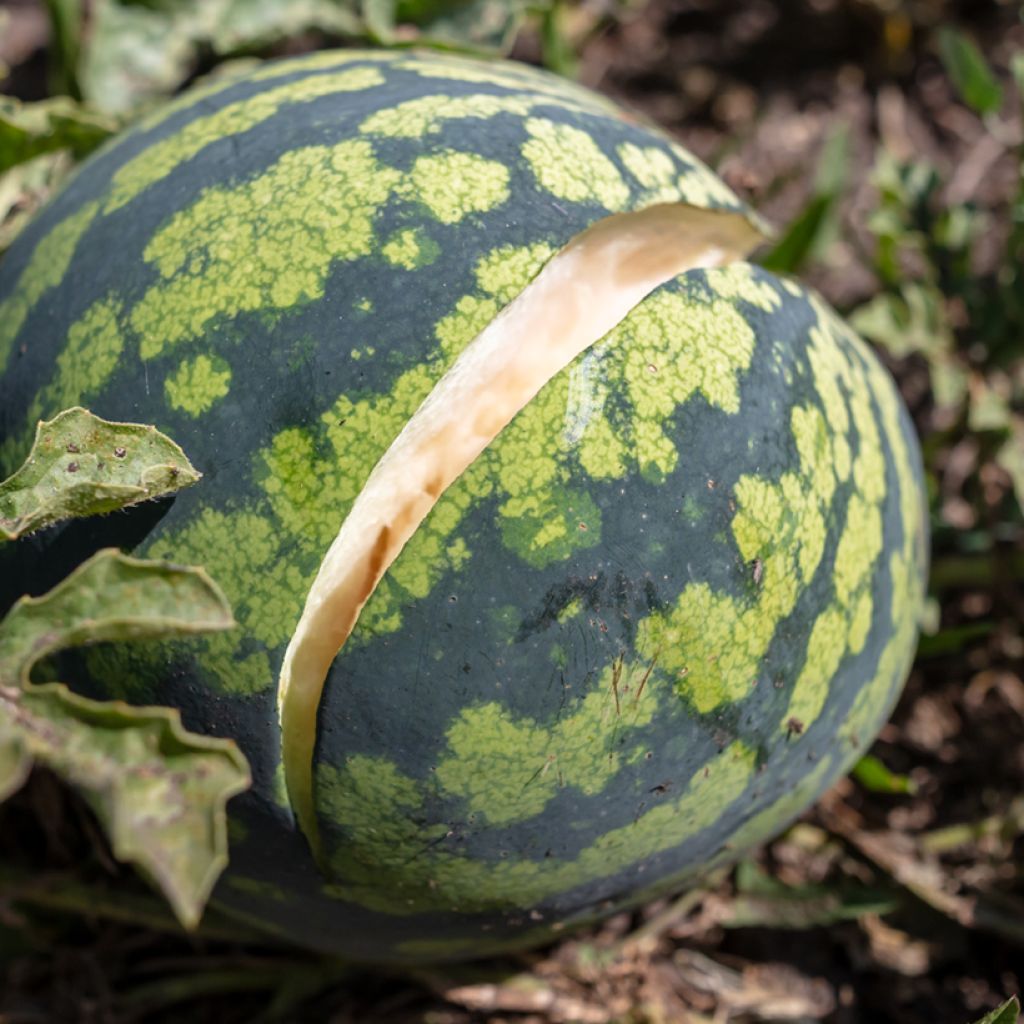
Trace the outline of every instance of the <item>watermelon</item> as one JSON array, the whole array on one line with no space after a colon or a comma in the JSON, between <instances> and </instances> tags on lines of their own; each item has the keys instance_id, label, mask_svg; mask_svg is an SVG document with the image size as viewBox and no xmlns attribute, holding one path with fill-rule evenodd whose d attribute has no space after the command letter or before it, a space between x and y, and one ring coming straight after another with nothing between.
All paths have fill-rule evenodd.
<instances>
[{"instance_id":1,"label":"watermelon","mask_svg":"<svg viewBox=\"0 0 1024 1024\"><path fill-rule=\"evenodd\" d=\"M2 552L0 601L43 589L102 544L207 567L232 600L239 628L204 640L89 648L62 667L84 693L180 707L189 729L236 738L252 765L254 788L231 804L231 866L214 893L218 906L288 940L362 961L412 963L477 956L540 942L567 928L680 886L783 828L859 757L893 707L912 658L926 572L922 472L914 432L892 381L867 348L815 294L744 260L760 236L756 217L695 157L592 93L525 66L415 53L340 51L278 61L192 89L90 158L0 264L0 472L11 472L27 452L34 423L78 403L109 419L154 423L183 446L206 479L174 499L56 530Z\"/></svg>"}]
</instances>

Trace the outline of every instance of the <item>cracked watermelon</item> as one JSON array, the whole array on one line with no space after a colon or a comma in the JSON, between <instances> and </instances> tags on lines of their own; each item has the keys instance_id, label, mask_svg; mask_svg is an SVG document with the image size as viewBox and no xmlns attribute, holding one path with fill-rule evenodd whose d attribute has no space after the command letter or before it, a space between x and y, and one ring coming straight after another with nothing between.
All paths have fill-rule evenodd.
<instances>
[{"instance_id":1,"label":"cracked watermelon","mask_svg":"<svg viewBox=\"0 0 1024 1024\"><path fill-rule=\"evenodd\" d=\"M159 110L87 162L0 264L0 473L10 473L27 452L34 422L78 403L109 419L153 423L176 439L206 476L200 487L121 515L57 529L0 553L0 598L42 590L101 544L205 566L229 594L240 628L205 640L89 649L67 668L84 692L181 707L188 728L238 739L254 770L254 788L231 804L232 862L214 897L222 907L292 941L365 961L414 962L475 956L543 941L566 927L674 888L780 830L858 758L891 710L912 659L926 564L920 452L892 380L864 345L812 292L737 258L673 274L550 379L440 493L370 592L318 692L309 733L309 815L302 821L285 768L277 681L318 570L372 471L457 360L581 232L611 216L673 204L747 218L737 198L693 156L590 93L528 67L421 54L343 51L281 61L195 89Z\"/></svg>"}]
</instances>

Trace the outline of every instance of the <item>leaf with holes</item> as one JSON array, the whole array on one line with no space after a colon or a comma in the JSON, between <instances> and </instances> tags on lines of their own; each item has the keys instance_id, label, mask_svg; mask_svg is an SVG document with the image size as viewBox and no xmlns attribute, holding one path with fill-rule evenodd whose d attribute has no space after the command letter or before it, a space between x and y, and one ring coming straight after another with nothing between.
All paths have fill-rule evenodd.
<instances>
[{"instance_id":1,"label":"leaf with holes","mask_svg":"<svg viewBox=\"0 0 1024 1024\"><path fill-rule=\"evenodd\" d=\"M166 495L195 483L201 478L179 446L151 426L107 422L77 406L38 426L34 445L24 465L0 485L0 540L11 540L67 518L107 513L142 501Z\"/></svg>"},{"instance_id":2,"label":"leaf with holes","mask_svg":"<svg viewBox=\"0 0 1024 1024\"><path fill-rule=\"evenodd\" d=\"M22 598L0 624L0 800L20 787L33 763L43 764L81 792L105 827L116 857L133 863L163 891L183 926L196 925L213 884L227 862L226 801L249 786L248 763L233 742L187 733L176 709L135 707L119 702L96 702L73 693L58 681L36 686L28 681L34 665L50 652L87 643L206 632L229 629L234 623L223 595L203 571L138 560L108 550L98 553L56 588L40 598Z\"/></svg>"}]
</instances>

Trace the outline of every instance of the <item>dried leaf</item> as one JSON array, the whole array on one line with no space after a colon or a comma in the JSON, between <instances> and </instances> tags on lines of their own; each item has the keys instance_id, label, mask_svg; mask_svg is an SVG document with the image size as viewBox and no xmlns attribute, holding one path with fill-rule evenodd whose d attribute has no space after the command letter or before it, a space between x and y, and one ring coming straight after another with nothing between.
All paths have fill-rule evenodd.
<instances>
[{"instance_id":1,"label":"dried leaf","mask_svg":"<svg viewBox=\"0 0 1024 1024\"><path fill-rule=\"evenodd\" d=\"M107 422L80 408L71 409L39 425L33 447L25 464L12 476L0 484L0 540L11 540L69 517L101 514L173 492L197 482L200 477L181 449L164 435L151 426Z\"/></svg>"},{"instance_id":2,"label":"dried leaf","mask_svg":"<svg viewBox=\"0 0 1024 1024\"><path fill-rule=\"evenodd\" d=\"M0 254L7 249L75 166L69 151L59 150L54 152L46 153L0 174Z\"/></svg>"},{"instance_id":3,"label":"dried leaf","mask_svg":"<svg viewBox=\"0 0 1024 1024\"><path fill-rule=\"evenodd\" d=\"M696 951L683 948L676 951L673 958L681 978L689 986L714 996L722 1021L743 1014L753 1020L794 1021L817 1020L828 1016L835 1008L835 999L831 986L822 979L808 977L789 965L781 963L748 964L739 971Z\"/></svg>"},{"instance_id":4,"label":"dried leaf","mask_svg":"<svg viewBox=\"0 0 1024 1024\"><path fill-rule=\"evenodd\" d=\"M736 869L736 894L717 909L713 919L727 928L766 927L797 930L857 919L868 913L883 914L891 912L900 905L899 895L891 890L870 889L859 883L844 882L833 885L788 885L769 875L754 862L744 860Z\"/></svg>"},{"instance_id":5,"label":"dried leaf","mask_svg":"<svg viewBox=\"0 0 1024 1024\"><path fill-rule=\"evenodd\" d=\"M82 643L187 634L229 628L234 623L223 595L202 570L134 559L109 549L98 553L42 598L20 598L0 625L0 796L7 796L23 782L32 761L42 763L81 791L107 830L116 857L133 862L163 891L183 926L196 925L212 886L227 862L226 801L249 786L247 762L233 742L187 733L176 709L135 707L119 702L97 702L75 695L59 682L35 686L28 681L34 664L52 651Z\"/></svg>"}]
</instances>

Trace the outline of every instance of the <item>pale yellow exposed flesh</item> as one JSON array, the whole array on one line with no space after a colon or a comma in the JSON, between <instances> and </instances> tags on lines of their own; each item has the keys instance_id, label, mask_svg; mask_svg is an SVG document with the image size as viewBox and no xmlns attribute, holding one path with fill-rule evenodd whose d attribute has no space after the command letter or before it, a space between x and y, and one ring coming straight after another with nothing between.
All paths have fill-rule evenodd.
<instances>
[{"instance_id":1,"label":"pale yellow exposed flesh","mask_svg":"<svg viewBox=\"0 0 1024 1024\"><path fill-rule=\"evenodd\" d=\"M687 270L721 265L745 257L763 238L742 214L699 209L682 204L661 204L637 212L609 216L575 237L547 263L535 279L470 343L412 417L372 471L322 563L283 661L278 694L282 731L282 756L290 801L314 853L320 854L313 794L313 764L318 709L327 673L352 631L362 609L392 562L446 489L553 376L612 329L652 290Z\"/></svg>"}]
</instances>

